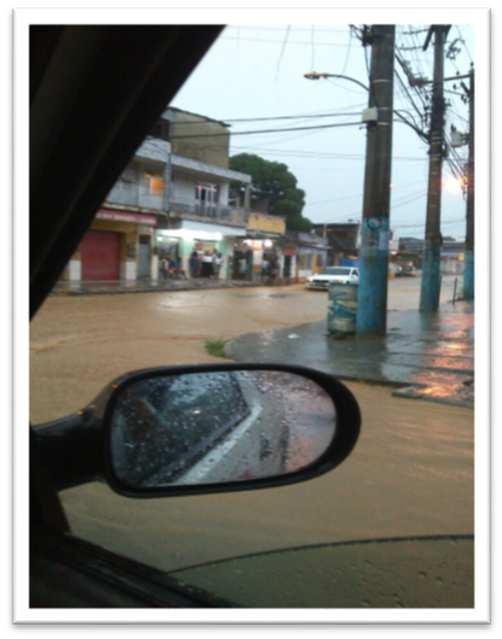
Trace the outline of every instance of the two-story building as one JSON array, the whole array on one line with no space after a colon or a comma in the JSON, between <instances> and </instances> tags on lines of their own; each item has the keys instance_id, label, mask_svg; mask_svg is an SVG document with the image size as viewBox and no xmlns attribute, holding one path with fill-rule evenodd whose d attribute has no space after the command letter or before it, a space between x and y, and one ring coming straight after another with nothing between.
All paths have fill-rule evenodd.
<instances>
[{"instance_id":1,"label":"two-story building","mask_svg":"<svg viewBox=\"0 0 502 639\"><path fill-rule=\"evenodd\" d=\"M333 265L340 264L345 260L356 261L359 253L359 234L360 226L358 222L348 222L346 223L338 223L316 224L313 227L316 233L320 236L325 239L329 246L327 260L328 265Z\"/></svg>"},{"instance_id":2,"label":"two-story building","mask_svg":"<svg viewBox=\"0 0 502 639\"><path fill-rule=\"evenodd\" d=\"M120 280L133 283L139 280L157 280L159 276L159 263L162 258L171 258L185 275L190 276L189 261L190 255L194 250L201 256L209 252L218 252L223 255L224 262L219 273L220 277L231 277L233 248L240 237L245 237L251 184L251 176L228 169L229 145L229 126L222 122L173 108L167 108L106 198L98 212L92 225L66 269L63 278L71 282L92 281L110 282ZM230 184L239 185L243 195L240 202L230 201Z\"/></svg>"},{"instance_id":3,"label":"two-story building","mask_svg":"<svg viewBox=\"0 0 502 639\"><path fill-rule=\"evenodd\" d=\"M83 281L111 282L121 280L128 282L134 282L139 279L156 279L158 271L158 261L156 253L155 230L159 223L159 217L165 216L167 204L167 185L169 177L170 144L164 140L147 139L138 149L133 158L108 195L97 213L90 229L85 235L63 274L63 279L76 283Z\"/></svg>"},{"instance_id":4,"label":"two-story building","mask_svg":"<svg viewBox=\"0 0 502 639\"><path fill-rule=\"evenodd\" d=\"M223 256L223 264L219 275L223 278L232 277L234 248L238 246L239 238L245 237L251 184L251 176L229 169L229 126L223 122L170 107L163 114L155 134L169 140L172 148L170 160L170 176L168 192L167 218L156 232L159 255L175 256L185 274L190 275L189 260L194 250L201 256L207 253L218 252ZM242 202L233 202L230 197L230 186L240 184L244 195Z\"/></svg>"}]
</instances>

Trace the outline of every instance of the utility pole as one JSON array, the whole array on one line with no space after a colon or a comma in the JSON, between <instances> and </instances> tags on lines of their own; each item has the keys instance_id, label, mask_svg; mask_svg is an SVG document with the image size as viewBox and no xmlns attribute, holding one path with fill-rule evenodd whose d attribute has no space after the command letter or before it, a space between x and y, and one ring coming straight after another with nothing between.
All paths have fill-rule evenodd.
<instances>
[{"instance_id":1,"label":"utility pole","mask_svg":"<svg viewBox=\"0 0 502 639\"><path fill-rule=\"evenodd\" d=\"M364 43L372 43L368 113L376 110L376 118L367 124L367 134L363 208L361 234L361 245L359 255L359 279L356 330L358 334L385 334L386 328L389 243L389 224L393 107L394 51L395 33L395 25L372 25Z\"/></svg>"},{"instance_id":2,"label":"utility pole","mask_svg":"<svg viewBox=\"0 0 502 639\"><path fill-rule=\"evenodd\" d=\"M467 181L466 229L464 266L463 291L463 298L466 300L474 300L474 185L474 95L475 91L474 86L474 68L471 68L469 75L469 88L462 83L469 100L469 127L468 150Z\"/></svg>"},{"instance_id":3,"label":"utility pole","mask_svg":"<svg viewBox=\"0 0 502 639\"><path fill-rule=\"evenodd\" d=\"M423 255L420 306L420 311L425 313L437 311L439 304L441 279L440 266L440 255L442 240L440 229L442 178L442 169L444 146L444 114L445 110L444 91L444 45L450 26L440 25L432 25L429 30L423 49L427 49L431 39L434 34L434 66L429 148L429 169L427 207L424 249Z\"/></svg>"}]
</instances>

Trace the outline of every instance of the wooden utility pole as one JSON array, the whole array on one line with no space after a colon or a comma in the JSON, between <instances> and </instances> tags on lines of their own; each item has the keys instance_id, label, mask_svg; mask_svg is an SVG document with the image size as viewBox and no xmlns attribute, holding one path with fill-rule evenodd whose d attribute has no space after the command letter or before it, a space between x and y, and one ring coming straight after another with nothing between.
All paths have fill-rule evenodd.
<instances>
[{"instance_id":1,"label":"wooden utility pole","mask_svg":"<svg viewBox=\"0 0 502 639\"><path fill-rule=\"evenodd\" d=\"M444 90L444 45L450 26L440 25L434 25L430 27L423 49L426 50L434 34L434 65L432 103L429 145L429 171L425 238L423 255L420 306L420 312L436 312L439 305L441 278L440 267L440 255L442 240L440 223L441 219L442 167L444 152L444 115L445 111Z\"/></svg>"},{"instance_id":2,"label":"wooden utility pole","mask_svg":"<svg viewBox=\"0 0 502 639\"><path fill-rule=\"evenodd\" d=\"M366 37L372 48L371 61L365 173L361 237L361 245L359 255L359 279L356 329L358 334L385 334L386 328L389 239L389 221L392 144L394 60L395 25L373 25Z\"/></svg>"}]
</instances>

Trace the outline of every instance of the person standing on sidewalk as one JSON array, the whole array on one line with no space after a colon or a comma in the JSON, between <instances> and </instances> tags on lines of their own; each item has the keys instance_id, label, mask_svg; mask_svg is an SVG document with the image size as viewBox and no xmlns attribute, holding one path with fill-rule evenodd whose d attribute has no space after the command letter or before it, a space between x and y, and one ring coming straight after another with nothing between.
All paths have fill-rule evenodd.
<instances>
[{"instance_id":1,"label":"person standing on sidewalk","mask_svg":"<svg viewBox=\"0 0 502 639\"><path fill-rule=\"evenodd\" d=\"M209 251L205 251L204 255L202 259L202 271L201 276L210 279L213 274L213 254Z\"/></svg>"},{"instance_id":2,"label":"person standing on sidewalk","mask_svg":"<svg viewBox=\"0 0 502 639\"><path fill-rule=\"evenodd\" d=\"M160 275L162 280L166 280L168 275L168 261L165 256L161 258L160 263Z\"/></svg>"},{"instance_id":3,"label":"person standing on sidewalk","mask_svg":"<svg viewBox=\"0 0 502 639\"><path fill-rule=\"evenodd\" d=\"M213 256L213 272L214 278L218 280L220 277L220 272L223 261L223 258L221 253L217 251L216 251Z\"/></svg>"},{"instance_id":4,"label":"person standing on sidewalk","mask_svg":"<svg viewBox=\"0 0 502 639\"><path fill-rule=\"evenodd\" d=\"M199 258L198 254L196 250L193 250L190 256L189 261L189 272L190 278L194 278L198 277L199 273Z\"/></svg>"}]
</instances>

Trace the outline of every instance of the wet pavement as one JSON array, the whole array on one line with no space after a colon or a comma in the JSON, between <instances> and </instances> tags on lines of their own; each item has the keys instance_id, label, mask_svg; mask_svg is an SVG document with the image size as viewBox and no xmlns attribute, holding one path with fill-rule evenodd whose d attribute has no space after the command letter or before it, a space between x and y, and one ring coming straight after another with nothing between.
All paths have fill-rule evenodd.
<instances>
[{"instance_id":1,"label":"wet pavement","mask_svg":"<svg viewBox=\"0 0 502 639\"><path fill-rule=\"evenodd\" d=\"M238 280L211 279L205 278L190 279L184 278L177 279L173 278L164 280L145 280L131 281L127 280L107 281L80 281L76 282L60 281L56 284L52 292L53 295L72 295L121 294L169 291L182 291L222 289L259 286L263 283Z\"/></svg>"},{"instance_id":2,"label":"wet pavement","mask_svg":"<svg viewBox=\"0 0 502 639\"><path fill-rule=\"evenodd\" d=\"M166 499L132 500L114 493L108 485L95 482L61 492L62 499L73 533L86 540L161 569L170 570L247 553L287 547L383 537L472 533L474 525L473 457L474 443L473 412L470 408L393 397L394 387L347 381L361 408L363 427L354 453L333 472L304 483L264 490ZM250 332L283 330L289 334L299 333L297 326L324 320L327 308L327 294L307 291L300 285L284 287L239 288L204 291L153 292L142 295L57 295L49 297L32 322L30 332L30 417L34 425L76 411L93 399L109 381L129 370L154 366L223 362L207 353L205 340L229 340ZM408 311L418 306L420 278L404 278L389 281L389 309ZM292 440L298 452L313 454L302 442L308 398L296 391L294 406L298 429ZM442 302L451 299L454 278L443 281ZM298 338L289 340L300 349L294 363L309 364L299 358L309 355ZM396 324L390 312L391 327Z\"/></svg>"},{"instance_id":3,"label":"wet pavement","mask_svg":"<svg viewBox=\"0 0 502 639\"><path fill-rule=\"evenodd\" d=\"M415 310L389 311L387 335L383 337L368 337L348 336L342 339L336 339L328 335L325 321L306 324L292 328L271 330L244 335L227 343L226 350L228 356L237 361L288 363L314 367L342 378L370 382L396 385L395 395L472 407L474 394L474 320L473 305L465 301L454 304L442 305L436 315L423 315Z\"/></svg>"}]
</instances>

